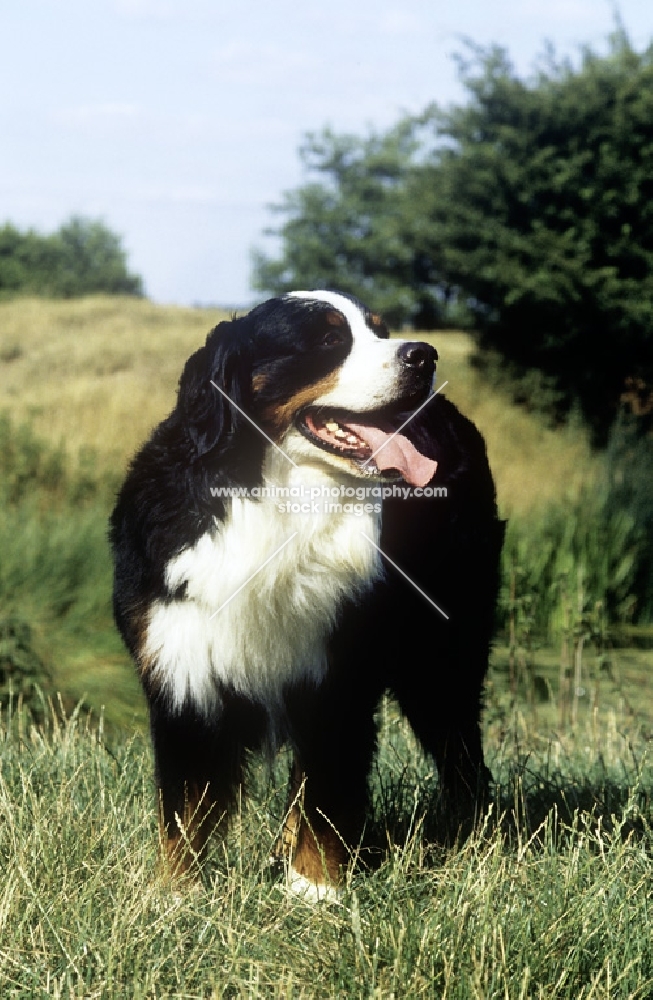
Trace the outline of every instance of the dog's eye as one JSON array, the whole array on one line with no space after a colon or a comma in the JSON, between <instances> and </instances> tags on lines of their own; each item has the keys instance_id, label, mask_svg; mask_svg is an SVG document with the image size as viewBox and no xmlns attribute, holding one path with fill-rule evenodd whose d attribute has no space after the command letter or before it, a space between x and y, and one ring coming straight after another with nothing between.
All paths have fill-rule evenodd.
<instances>
[{"instance_id":1,"label":"dog's eye","mask_svg":"<svg viewBox=\"0 0 653 1000\"><path fill-rule=\"evenodd\" d=\"M332 330L325 334L322 340L322 345L329 347L335 347L343 344L345 339L343 332L336 330Z\"/></svg>"}]
</instances>

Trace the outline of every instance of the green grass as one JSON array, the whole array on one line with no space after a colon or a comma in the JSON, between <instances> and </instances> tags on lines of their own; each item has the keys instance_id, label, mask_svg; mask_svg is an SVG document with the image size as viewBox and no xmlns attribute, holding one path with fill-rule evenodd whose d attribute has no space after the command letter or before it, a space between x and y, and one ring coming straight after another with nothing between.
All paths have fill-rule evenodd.
<instances>
[{"instance_id":1,"label":"green grass","mask_svg":"<svg viewBox=\"0 0 653 1000\"><path fill-rule=\"evenodd\" d=\"M555 765L547 752L515 753L516 730L490 749L493 768L505 775L487 825L467 843L448 851L432 846L429 835L435 790L432 773L390 704L382 714L382 742L374 781L370 836L386 846L372 869L352 862L341 904L310 905L287 896L283 882L269 867L268 855L282 824L284 761L280 761L269 784L261 764L252 768L252 797L236 817L227 841L214 844L200 884L173 889L159 873L149 746L144 736L107 740L101 725L78 712L63 723L55 712L44 729L21 727L5 713L0 731L0 865L0 990L2 997L308 997L589 998L645 998L653 995L651 776L641 740L632 732L627 757L598 730L589 746L584 726L567 735L564 751Z\"/></svg>"},{"instance_id":2,"label":"green grass","mask_svg":"<svg viewBox=\"0 0 653 1000\"><path fill-rule=\"evenodd\" d=\"M99 710L105 705L108 724L144 725L146 713L140 687L113 622L111 608L112 572L107 534L109 514L118 479L97 469L88 455L76 461L34 435L29 425L15 425L5 414L0 416L0 634L4 623L18 623L29 632L33 655L43 663L45 680L51 677L51 690L63 691L69 706L83 697ZM12 668L14 655L0 644L0 689ZM20 678L16 672L13 689L20 691Z\"/></svg>"},{"instance_id":3,"label":"green grass","mask_svg":"<svg viewBox=\"0 0 653 1000\"><path fill-rule=\"evenodd\" d=\"M651 629L631 627L633 547L638 538L628 510L604 503L600 468L578 426L555 432L513 406L468 368L469 340L460 334L434 335L453 398L486 432L503 512L510 512L500 611L502 626L488 678L483 737L497 789L488 822L478 834L451 851L438 847L444 823L435 775L391 701L380 709L380 748L371 780L371 807L364 841L351 865L341 905L310 906L289 896L267 860L282 825L288 762L282 753L269 776L261 762L252 761L251 792L224 842L215 842L199 885L176 891L160 874L151 759L144 698L112 621L107 519L127 455L171 405L181 364L219 315L102 298L69 303L0 303L0 391L13 414L0 420L0 997L351 997L542 998L653 998L653 767L649 759L653 725ZM55 708L40 698L35 679L53 696Z\"/></svg>"}]
</instances>

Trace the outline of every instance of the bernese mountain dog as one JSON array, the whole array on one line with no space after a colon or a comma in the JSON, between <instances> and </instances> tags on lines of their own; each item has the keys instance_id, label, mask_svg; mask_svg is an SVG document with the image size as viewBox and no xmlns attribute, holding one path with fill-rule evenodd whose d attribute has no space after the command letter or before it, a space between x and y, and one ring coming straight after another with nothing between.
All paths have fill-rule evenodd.
<instances>
[{"instance_id":1,"label":"bernese mountain dog","mask_svg":"<svg viewBox=\"0 0 653 1000\"><path fill-rule=\"evenodd\" d=\"M176 406L133 460L110 520L115 566L114 605L116 623L136 664L149 705L162 835L173 871L185 871L202 858L209 833L227 824L246 776L247 754L289 743L294 753L285 830L280 843L291 889L318 898L336 892L351 849L359 844L366 816L368 775L376 745L375 712L384 691L393 693L425 751L435 759L443 798L456 821L477 812L486 799L490 775L484 763L480 727L481 700L493 627L503 526L497 517L494 486L481 433L443 396L433 391L436 350L420 340L391 339L383 320L352 297L329 291L294 292L262 303L246 315L219 324L187 362L181 375Z\"/></svg>"}]
</instances>

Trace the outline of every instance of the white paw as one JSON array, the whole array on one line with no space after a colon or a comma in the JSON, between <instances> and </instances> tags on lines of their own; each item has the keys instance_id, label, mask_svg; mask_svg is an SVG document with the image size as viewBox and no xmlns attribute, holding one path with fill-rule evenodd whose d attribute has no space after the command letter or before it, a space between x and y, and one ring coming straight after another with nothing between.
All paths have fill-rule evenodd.
<instances>
[{"instance_id":1,"label":"white paw","mask_svg":"<svg viewBox=\"0 0 653 1000\"><path fill-rule=\"evenodd\" d=\"M341 891L332 885L312 882L304 876L300 874L291 866L288 871L287 886L289 893L305 900L310 903L314 903L325 900L329 902L339 902L341 897Z\"/></svg>"}]
</instances>

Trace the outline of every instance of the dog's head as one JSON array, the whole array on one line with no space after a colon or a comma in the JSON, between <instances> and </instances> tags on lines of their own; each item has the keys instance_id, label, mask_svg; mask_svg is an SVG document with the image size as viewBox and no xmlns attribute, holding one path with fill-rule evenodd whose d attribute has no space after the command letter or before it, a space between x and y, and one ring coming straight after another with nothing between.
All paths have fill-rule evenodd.
<instances>
[{"instance_id":1,"label":"dog's head","mask_svg":"<svg viewBox=\"0 0 653 1000\"><path fill-rule=\"evenodd\" d=\"M297 463L326 464L350 475L381 477L400 474L415 485L431 478L434 463L420 454L403 434L395 434L399 413L409 413L428 398L438 355L430 345L417 341L391 340L383 320L354 299L331 291L295 292L263 303L243 317L222 323L211 332L204 347L189 359L180 382L179 404L198 455L237 444L239 432L252 433L252 421Z\"/></svg>"}]
</instances>

